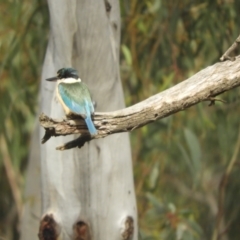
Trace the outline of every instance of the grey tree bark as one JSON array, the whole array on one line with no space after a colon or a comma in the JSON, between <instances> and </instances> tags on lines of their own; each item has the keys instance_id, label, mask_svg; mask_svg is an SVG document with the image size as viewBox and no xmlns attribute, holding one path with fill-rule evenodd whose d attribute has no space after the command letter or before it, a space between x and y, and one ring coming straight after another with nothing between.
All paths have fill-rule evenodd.
<instances>
[{"instance_id":1,"label":"grey tree bark","mask_svg":"<svg viewBox=\"0 0 240 240\"><path fill-rule=\"evenodd\" d=\"M130 146L128 133L122 133L110 136L104 139L98 139L90 142L81 149L74 149L66 151L56 151L55 147L66 141L72 141L76 136L53 138L41 147L41 181L42 203L42 215L39 221L39 239L95 239L100 240L137 239L137 213L134 189ZM72 66L78 70L81 79L87 83L94 99L97 103L97 111L111 111L125 107L119 72L120 17L119 0L104 1L88 0L49 0L50 20L50 35L42 73L41 92L41 111L54 118L61 118L65 115L55 96L55 85L44 80L55 75L57 70L63 67ZM22 239L26 240L35 238L35 236L27 234L30 226L26 226L26 221L23 221L22 230L23 228ZM44 130L40 128L40 137L44 136ZM26 212L30 213L29 204ZM29 214L25 217L29 219Z\"/></svg>"},{"instance_id":2,"label":"grey tree bark","mask_svg":"<svg viewBox=\"0 0 240 240\"><path fill-rule=\"evenodd\" d=\"M37 123L34 130L32 138L32 143L30 147L29 161L27 170L26 179L26 185L25 189L24 196L23 212L21 220L21 240L37 239L37 235L39 226L39 222L41 217L41 189L40 180L41 176L40 163L40 154L39 137L40 139L39 132L39 124Z\"/></svg>"}]
</instances>

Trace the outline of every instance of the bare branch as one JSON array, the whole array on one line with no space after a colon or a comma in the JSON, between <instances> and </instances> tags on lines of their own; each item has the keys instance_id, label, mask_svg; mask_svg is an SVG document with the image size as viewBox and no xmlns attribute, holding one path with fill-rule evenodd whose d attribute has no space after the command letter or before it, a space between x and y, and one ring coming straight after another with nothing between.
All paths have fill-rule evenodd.
<instances>
[{"instance_id":1,"label":"bare branch","mask_svg":"<svg viewBox=\"0 0 240 240\"><path fill-rule=\"evenodd\" d=\"M218 95L240 85L240 57L236 57L236 61L227 61L215 64L204 69L188 79L178 84L171 88L157 94L137 104L130 107L112 112L96 112L93 118L94 123L98 131L98 135L91 137L90 136L86 137L88 133L85 123L83 119L69 120L58 120L52 119L42 114L39 119L41 125L45 128L46 133L43 139L43 143L47 141L52 136L56 136L74 134L83 134L78 138L79 144L75 142L67 146L65 145L59 148L61 150L67 149L70 147L79 147L83 146L84 142L92 139L105 137L111 134L130 131L143 126L149 123L186 109L202 101L210 101L211 106L216 101L225 101L214 98Z\"/></svg>"},{"instance_id":2,"label":"bare branch","mask_svg":"<svg viewBox=\"0 0 240 240\"><path fill-rule=\"evenodd\" d=\"M233 57L230 56L232 52L236 49L237 49L238 46L240 42L240 34L238 37L234 42L222 56L220 59L222 61L228 60L233 61L237 58Z\"/></svg>"}]
</instances>

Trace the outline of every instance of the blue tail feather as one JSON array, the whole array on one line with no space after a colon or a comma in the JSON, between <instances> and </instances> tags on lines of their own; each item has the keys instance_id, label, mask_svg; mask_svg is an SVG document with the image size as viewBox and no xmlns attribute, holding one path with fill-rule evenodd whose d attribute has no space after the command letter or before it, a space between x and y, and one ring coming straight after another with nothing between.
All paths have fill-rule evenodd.
<instances>
[{"instance_id":1,"label":"blue tail feather","mask_svg":"<svg viewBox=\"0 0 240 240\"><path fill-rule=\"evenodd\" d=\"M87 116L85 119L86 124L91 135L97 135L97 131L92 121L91 116Z\"/></svg>"}]
</instances>

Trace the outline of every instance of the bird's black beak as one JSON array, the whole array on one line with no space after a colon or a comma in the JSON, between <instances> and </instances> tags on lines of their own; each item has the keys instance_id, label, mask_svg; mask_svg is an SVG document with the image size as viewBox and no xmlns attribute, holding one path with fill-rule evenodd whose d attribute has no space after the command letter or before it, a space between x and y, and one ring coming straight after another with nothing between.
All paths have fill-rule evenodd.
<instances>
[{"instance_id":1,"label":"bird's black beak","mask_svg":"<svg viewBox=\"0 0 240 240\"><path fill-rule=\"evenodd\" d=\"M47 80L45 81L52 81L50 82L57 81L59 79L56 75L55 77L45 79Z\"/></svg>"}]
</instances>

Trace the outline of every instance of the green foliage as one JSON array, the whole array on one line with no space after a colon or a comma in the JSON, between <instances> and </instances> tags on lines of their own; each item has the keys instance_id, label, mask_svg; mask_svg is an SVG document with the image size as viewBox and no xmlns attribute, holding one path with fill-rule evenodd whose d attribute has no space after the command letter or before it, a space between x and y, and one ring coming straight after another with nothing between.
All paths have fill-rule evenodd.
<instances>
[{"instance_id":1,"label":"green foliage","mask_svg":"<svg viewBox=\"0 0 240 240\"><path fill-rule=\"evenodd\" d=\"M27 1L0 1L1 10L0 33L0 77L1 81L0 88L0 166L0 187L1 191L0 206L0 239L17 239L18 233L18 220L22 205L22 199L21 194L24 183L24 175L26 167L26 162L29 149L30 139L30 135L33 128L34 120L36 115L39 78L47 41L48 18L46 1L41 0Z\"/></svg>"},{"instance_id":2,"label":"green foliage","mask_svg":"<svg viewBox=\"0 0 240 240\"><path fill-rule=\"evenodd\" d=\"M238 181L234 180L238 171L236 162L231 169L228 184L222 188L220 184L222 177L230 165L230 161L236 148L240 146L236 145L239 126L238 113L239 96L238 89L220 95L228 104L218 103L210 108L206 102L135 131L131 135L133 150L133 161L135 172L135 180L138 204L141 239L170 239L224 239L224 233L232 239L238 239L239 233L236 226L240 216L239 208L237 202L235 189L238 185ZM122 49L121 62L122 78L127 105L132 105L170 87L187 78L207 66L215 63L239 35L237 10L240 5L239 1L214 1L208 0L202 1L146 0L142 1L132 0L121 0L122 20ZM224 208L223 215L219 215L218 208ZM226 193L222 195L223 188Z\"/></svg>"}]
</instances>

